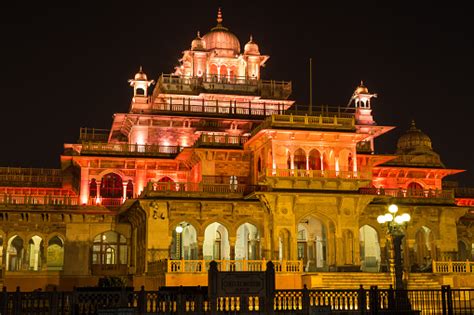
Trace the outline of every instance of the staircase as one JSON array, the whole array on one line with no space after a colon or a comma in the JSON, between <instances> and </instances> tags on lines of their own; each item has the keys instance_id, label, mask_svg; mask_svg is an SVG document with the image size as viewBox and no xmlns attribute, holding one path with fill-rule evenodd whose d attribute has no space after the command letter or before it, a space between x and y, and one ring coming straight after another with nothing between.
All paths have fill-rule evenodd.
<instances>
[{"instance_id":1,"label":"staircase","mask_svg":"<svg viewBox=\"0 0 474 315\"><path fill-rule=\"evenodd\" d=\"M388 273L378 273L356 272L325 272L323 273L307 273L303 275L303 282L306 283L311 282L311 287L307 284L308 288L319 289L337 290L350 289L359 289L361 284L365 289L369 289L371 286L376 285L380 288L389 288L392 279Z\"/></svg>"},{"instance_id":2,"label":"staircase","mask_svg":"<svg viewBox=\"0 0 474 315\"><path fill-rule=\"evenodd\" d=\"M408 279L408 286L407 288L411 290L415 289L438 289L438 291L441 287L441 285L437 280L435 275L431 273L410 273Z\"/></svg>"},{"instance_id":3,"label":"staircase","mask_svg":"<svg viewBox=\"0 0 474 315\"><path fill-rule=\"evenodd\" d=\"M392 282L392 280L389 273L348 272L325 272L323 273L307 273L303 275L303 283L307 284L308 288L319 289L337 290L350 289L359 289L361 284L366 289L370 289L370 286L376 285L382 289L389 288ZM440 289L441 285L436 279L436 276L430 273L409 273L408 289L412 290L421 289Z\"/></svg>"}]
</instances>

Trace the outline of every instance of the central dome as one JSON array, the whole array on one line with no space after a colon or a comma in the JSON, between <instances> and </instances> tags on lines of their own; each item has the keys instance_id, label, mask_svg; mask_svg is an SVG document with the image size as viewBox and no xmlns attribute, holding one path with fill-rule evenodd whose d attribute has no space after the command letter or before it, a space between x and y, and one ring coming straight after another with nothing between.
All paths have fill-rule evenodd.
<instances>
[{"instance_id":1,"label":"central dome","mask_svg":"<svg viewBox=\"0 0 474 315\"><path fill-rule=\"evenodd\" d=\"M411 125L408 131L398 139L397 148L399 152L406 152L414 150L432 150L432 146L431 139L427 135L417 128L414 121L412 121Z\"/></svg>"},{"instance_id":2,"label":"central dome","mask_svg":"<svg viewBox=\"0 0 474 315\"><path fill-rule=\"evenodd\" d=\"M218 24L209 32L203 36L202 40L205 42L205 46L207 50L220 49L227 50L231 50L233 53L238 54L240 53L240 43L237 37L227 28L222 25L222 14L219 8L217 20Z\"/></svg>"}]
</instances>

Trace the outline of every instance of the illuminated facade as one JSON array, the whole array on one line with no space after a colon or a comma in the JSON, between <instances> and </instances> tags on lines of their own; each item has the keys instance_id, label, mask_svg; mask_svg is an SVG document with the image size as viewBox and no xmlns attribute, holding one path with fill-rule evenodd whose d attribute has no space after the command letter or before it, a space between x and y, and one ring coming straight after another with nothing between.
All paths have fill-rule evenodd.
<instances>
[{"instance_id":1,"label":"illuminated facade","mask_svg":"<svg viewBox=\"0 0 474 315\"><path fill-rule=\"evenodd\" d=\"M353 93L350 108L316 108L310 113L294 112L291 82L261 79L261 69L269 59L251 37L242 52L239 39L223 25L222 15L219 10L216 26L203 36L198 33L173 73L161 75L155 83L141 70L129 81L133 94L129 113L116 113L110 130L82 128L78 144L65 144L60 169L0 168L1 280L9 289L57 286L61 288L95 284L101 276L125 276L133 286L190 285L207 285L206 267L210 260L218 260L222 269L233 270L258 270L271 258L277 266L277 287L333 287L338 281L347 287L365 283L387 286L390 278L386 271L387 251L385 232L377 222L377 216L385 212L388 204L395 203L412 217L404 244L404 254L409 284L420 278L424 286L438 286L443 283L462 286L474 279L473 273L459 277L454 273L439 274L436 267L443 268L448 260L465 262L472 257L474 230L472 222L473 193L465 189L457 195L443 186L443 177L463 171L446 168L432 148L431 141L414 123L399 140L394 155L375 155L373 139L394 128L377 124L372 115L373 94L361 83ZM436 272L419 274L432 261ZM345 284L349 272L354 282Z\"/></svg>"}]
</instances>

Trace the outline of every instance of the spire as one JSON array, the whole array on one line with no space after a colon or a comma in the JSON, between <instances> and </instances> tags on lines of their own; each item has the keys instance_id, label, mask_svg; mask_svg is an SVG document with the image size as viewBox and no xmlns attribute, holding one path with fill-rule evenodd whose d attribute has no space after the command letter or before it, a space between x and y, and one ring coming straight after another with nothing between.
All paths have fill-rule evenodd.
<instances>
[{"instance_id":1,"label":"spire","mask_svg":"<svg viewBox=\"0 0 474 315\"><path fill-rule=\"evenodd\" d=\"M414 118L413 120L412 118L411 123L409 130L417 130L415 122Z\"/></svg>"},{"instance_id":2,"label":"spire","mask_svg":"<svg viewBox=\"0 0 474 315\"><path fill-rule=\"evenodd\" d=\"M253 37L251 33L250 38L250 42L253 42Z\"/></svg>"},{"instance_id":3,"label":"spire","mask_svg":"<svg viewBox=\"0 0 474 315\"><path fill-rule=\"evenodd\" d=\"M360 82L360 86L364 86L364 83L362 79Z\"/></svg>"},{"instance_id":4,"label":"spire","mask_svg":"<svg viewBox=\"0 0 474 315\"><path fill-rule=\"evenodd\" d=\"M139 72L142 73L143 73L143 70L141 65L140 64Z\"/></svg>"},{"instance_id":5,"label":"spire","mask_svg":"<svg viewBox=\"0 0 474 315\"><path fill-rule=\"evenodd\" d=\"M197 38L201 38L199 29L197 32Z\"/></svg>"},{"instance_id":6,"label":"spire","mask_svg":"<svg viewBox=\"0 0 474 315\"><path fill-rule=\"evenodd\" d=\"M217 18L217 22L219 25L222 24L223 20L221 9L219 6L218 11Z\"/></svg>"}]
</instances>

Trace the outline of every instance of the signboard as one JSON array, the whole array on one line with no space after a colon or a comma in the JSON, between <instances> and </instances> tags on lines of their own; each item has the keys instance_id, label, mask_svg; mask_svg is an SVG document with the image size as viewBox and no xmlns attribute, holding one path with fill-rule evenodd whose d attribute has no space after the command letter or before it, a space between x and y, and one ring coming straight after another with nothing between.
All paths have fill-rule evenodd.
<instances>
[{"instance_id":1,"label":"signboard","mask_svg":"<svg viewBox=\"0 0 474 315\"><path fill-rule=\"evenodd\" d=\"M219 272L217 275L217 296L230 295L244 295L265 296L265 272Z\"/></svg>"}]
</instances>

